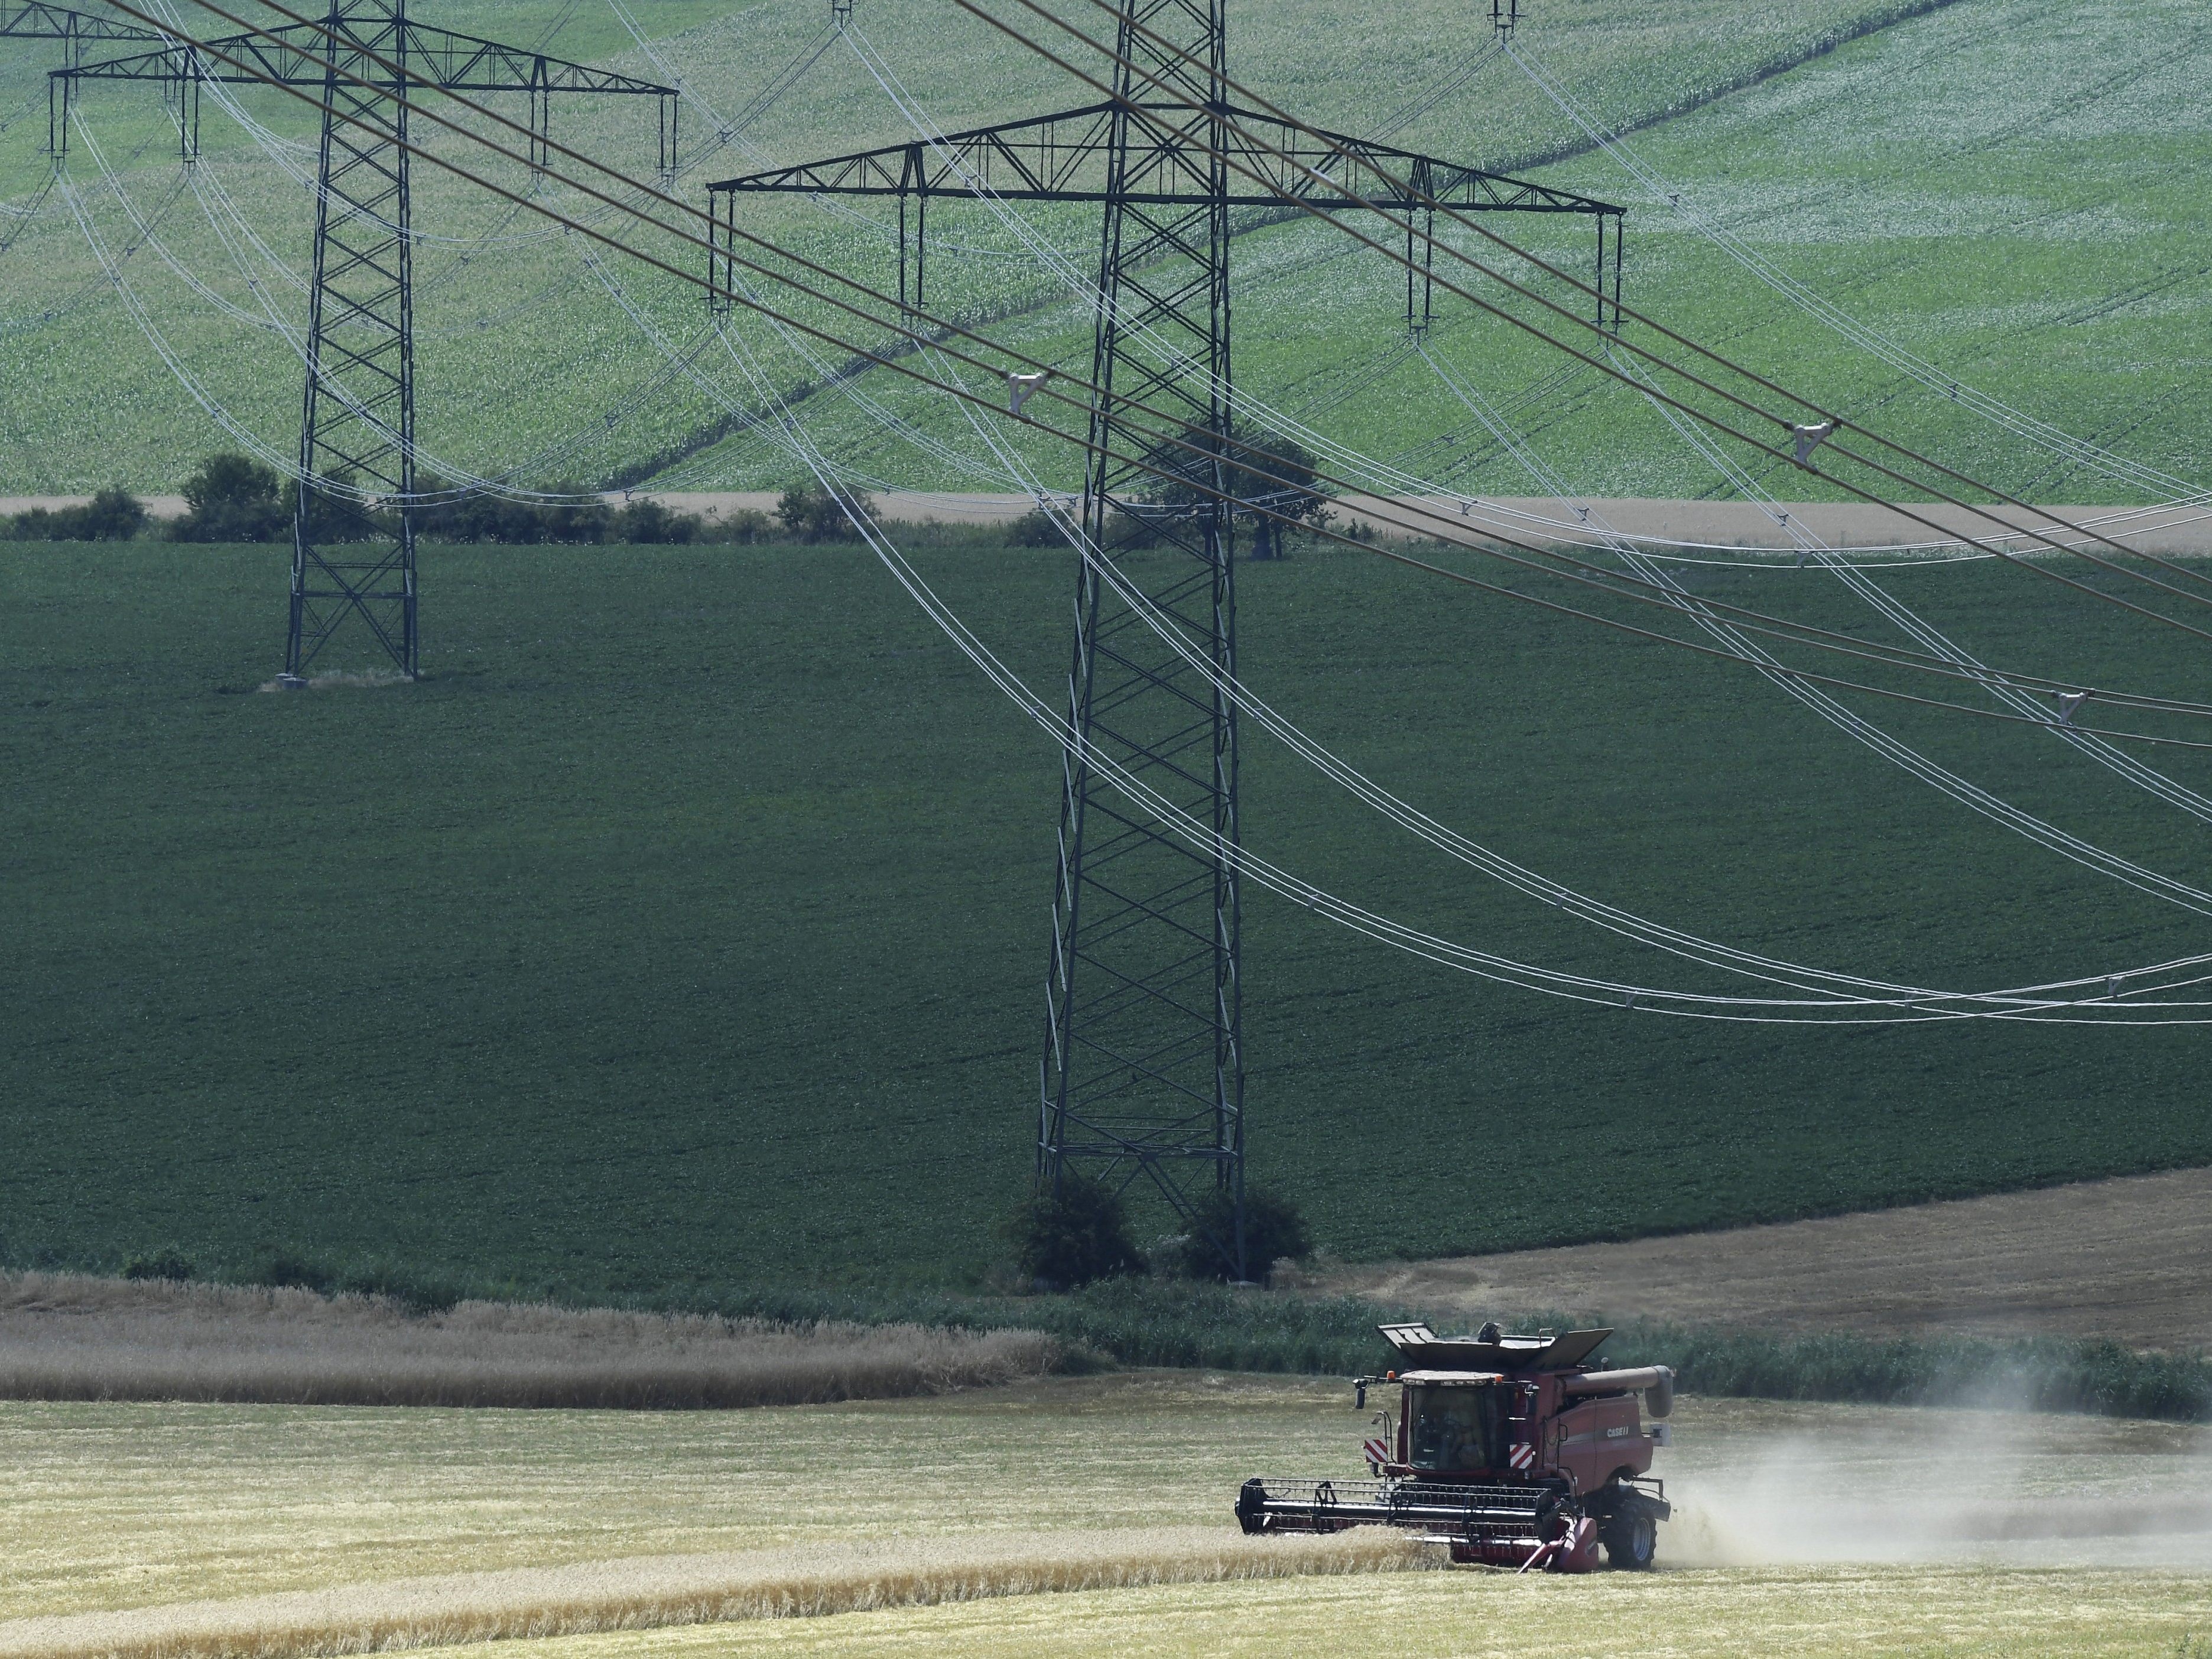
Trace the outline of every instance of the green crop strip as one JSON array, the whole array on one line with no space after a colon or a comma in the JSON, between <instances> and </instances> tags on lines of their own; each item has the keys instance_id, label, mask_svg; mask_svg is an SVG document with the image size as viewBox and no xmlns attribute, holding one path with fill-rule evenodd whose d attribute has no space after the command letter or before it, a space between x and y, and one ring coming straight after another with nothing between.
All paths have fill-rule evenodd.
<instances>
[{"instance_id":1,"label":"green crop strip","mask_svg":"<svg viewBox=\"0 0 2212 1659\"><path fill-rule=\"evenodd\" d=\"M204 1270L245 1273L284 1252L324 1262L336 1283L705 1296L771 1284L977 1283L1001 1251L992 1229L1028 1177L1055 757L861 554L848 549L429 548L425 684L263 696L282 636L283 548L0 544L0 885L10 904L0 1000L10 1068L0 1224L6 1260L106 1267L173 1243ZM1326 1244L1348 1258L1443 1254L1774 1219L2212 1160L2193 1032L2087 1028L1723 1029L1561 1005L1445 974L1258 896L1247 905L1247 1024L1255 1176L1298 1199ZM2028 848L1935 797L1751 678L1521 613L1345 552L1310 550L1239 571L1248 679L1288 715L1433 816L1613 903L1822 964L1936 983L2014 984L2195 949L2196 920ZM1255 849L1383 912L1527 958L1604 973L1688 975L1490 885L1396 833L1257 736L1246 744L1245 825ZM1980 650L2097 684L2191 684L2190 653L2017 572L1980 564L1899 574L1914 605ZM2155 867L2192 872L2197 828L2032 731L1956 727L1906 709L1896 728L1990 787ZM929 580L1034 684L1063 673L1068 557L912 538ZM1830 579L1811 571L1699 575L1699 592L1856 626Z\"/></svg>"}]
</instances>

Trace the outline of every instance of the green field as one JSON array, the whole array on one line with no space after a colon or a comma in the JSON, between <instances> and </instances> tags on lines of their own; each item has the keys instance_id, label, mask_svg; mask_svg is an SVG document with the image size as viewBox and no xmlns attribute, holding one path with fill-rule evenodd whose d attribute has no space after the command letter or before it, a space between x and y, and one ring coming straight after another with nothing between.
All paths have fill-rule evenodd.
<instances>
[{"instance_id":1,"label":"green field","mask_svg":"<svg viewBox=\"0 0 2212 1659\"><path fill-rule=\"evenodd\" d=\"M781 1284L974 1284L1001 1257L992 1229L1029 1172L1057 769L1053 754L861 553L836 549L433 549L425 555L426 682L264 696L282 628L283 549L0 544L1 1047L8 1056L0 1234L9 1260L114 1267L134 1252L174 1243L206 1272L247 1273L280 1251L579 1296L714 1297ZM1255 1176L1294 1195L1340 1256L1428 1254L1725 1224L2212 1159L2194 1033L1990 1024L1851 1029L1722 1025L1545 1000L1401 957L1257 892L1247 901L1247 1048ZM1741 672L1526 611L1346 550L1314 550L1240 572L1248 678L1288 714L1438 818L1603 898L1743 945L1920 984L2015 984L2180 955L2202 939L2197 920L2039 851L1940 799ZM1680 985L1695 980L1447 864L1255 736L1246 743L1245 833L1256 850L1377 910L1523 958ZM1898 572L1899 591L1988 656L2112 685L2191 686L2190 642L2002 566ZM1867 710L1984 784L2093 839L2185 877L2202 871L2197 828L2028 730L1869 704ZM1064 672L1065 556L943 545L916 555L952 605L1038 686ZM1711 573L1702 590L1858 626L1818 572Z\"/></svg>"},{"instance_id":2,"label":"green field","mask_svg":"<svg viewBox=\"0 0 2212 1659\"><path fill-rule=\"evenodd\" d=\"M1963 380L2074 432L2191 479L2212 469L2212 433L2197 394L2212 358L2212 221L2190 181L2212 154L2212 136L2196 91L2209 33L2197 8L2148 0L2085 12L2033 0L1972 0L1874 34L1634 137L1633 148L1715 218L1786 272ZM1239 385L1361 452L1470 492L1528 494L1533 482L1455 402L1419 357L1402 357L1403 272L1325 227L1298 222L1242 238L1234 288ZM1970 471L2043 501L2132 500L2101 477L2064 468L1846 344L1741 270L1601 155L1537 170L1535 177L1630 204L1628 296L1658 321ZM1726 488L1633 392L1441 293L1432 349L1500 401L1571 482L1590 495L1718 496ZM902 482L926 462L855 408L825 398L817 428L874 475ZM1001 325L1031 356L1087 373L1090 325L1078 307L1058 307ZM673 480L764 484L787 473L792 463L764 439L750 436L676 471ZM1583 234L1547 220L1497 220L1489 226L1584 276L1590 255ZM878 371L884 400L973 449L957 414ZM1592 90L1569 47L1549 40L1540 15L1522 38L1585 100ZM1826 491L1780 462L1752 467L1784 500ZM1474 82L1480 94L1529 89L1510 64ZM1032 459L1066 484L1068 464L1035 447ZM1461 270L1461 286L1495 301L1503 292ZM978 487L939 466L927 475L941 487ZM1457 241L1498 265L1498 256L1462 233Z\"/></svg>"},{"instance_id":3,"label":"green field","mask_svg":"<svg viewBox=\"0 0 2212 1659\"><path fill-rule=\"evenodd\" d=\"M1520 37L1603 120L1632 127L1701 104L1636 138L1653 163L1782 267L1948 369L2047 419L2191 478L2212 466L2212 433L2196 396L2212 340L2212 230L2195 187L2212 147L2195 79L2206 26L2186 0L2133 0L2085 11L2043 0L1954 0L1707 103L1717 91L1917 7L1881 0L1792 0L1750 11L1705 0L1653 11L1613 0L1546 0ZM790 455L756 437L711 442L730 410L757 401L703 327L694 293L639 267L608 268L671 349L691 351L711 392L674 370L564 237L421 168L421 433L440 461L529 484L654 478L668 487L778 487L799 470ZM70 185L202 392L280 453L293 446L298 362L270 320L297 322L308 228L297 186L210 107L204 160L189 178L144 88L91 92L85 118L158 244L147 242L80 143ZM27 226L1 218L0 491L173 487L222 436L129 320L57 191ZM1418 358L1395 366L1401 279L1322 227L1291 223L1240 237L1234 283L1240 383L1250 392L1417 475L1495 493L1525 494L1528 482L1476 433ZM2104 479L2059 471L1805 322L1597 155L1545 167L1541 175L1631 205L1629 295L1658 317L1964 465L2047 499L2125 499ZM1437 0L1358 18L1322 0L1240 9L1232 19L1237 73L1310 117L1360 131L1456 74L1486 41L1486 18ZM1561 361L1446 297L1437 346L1498 395L1531 394L1516 418L1590 493L1700 495L1717 482L1632 395ZM933 118L947 128L1083 101L1091 94L968 17L913 0L872 0L859 20ZM937 210L932 302L1041 357L1086 368L1089 325L980 208ZM822 26L816 3L726 8L687 0L647 9L662 52L714 110L734 111ZM1399 143L1458 158L1516 166L1572 148L1576 131L1510 62L1498 61L1396 136ZM911 136L859 61L837 47L755 131L766 154L788 161ZM904 488L1010 488L890 436L829 392L805 400L818 436L847 466ZM605 9L535 0L456 0L433 20L532 42L564 17L554 49L653 74ZM14 42L0 56L0 195L24 207L44 178L44 48ZM801 202L763 204L749 224L866 281L894 281L886 236ZM637 112L562 106L560 134L624 167L644 165L651 135ZM966 422L938 396L878 373L878 395L978 461ZM1069 210L1036 221L1080 266L1092 258L1093 223ZM308 135L298 106L248 89L246 105L283 137ZM1584 242L1525 221L1508 229L1581 270ZM817 373L745 321L779 385L794 387ZM726 149L699 155L685 191L752 164ZM1071 452L1036 447L1031 459L1054 481L1073 482ZM255 254L218 199L232 201L276 262Z\"/></svg>"},{"instance_id":4,"label":"green field","mask_svg":"<svg viewBox=\"0 0 2212 1659\"><path fill-rule=\"evenodd\" d=\"M2201 1521L2131 1537L2129 1505L2163 1511L2196 1465L2199 1436L2182 1429L1996 1415L1684 1401L1665 1471L1678 1514L1663 1534L1662 1571L1562 1579L1474 1569L1188 1583L1213 1550L1295 1555L1297 1540L1241 1540L1227 1513L1237 1482L1257 1468L1353 1473L1362 1421L1340 1385L1153 1373L912 1401L720 1413L489 1413L172 1406L0 1406L0 1452L21 1478L0 1527L13 1568L0 1599L0 1652L283 1656L428 1647L477 1607L474 1650L532 1593L544 1597L540 1625L594 1632L502 1645L526 1659L921 1648L988 1653L1342 1653L1388 1622L1455 1655L1561 1652L2196 1655L2212 1630ZM697 1609L655 1607L641 1590L686 1567L695 1579L790 1584L798 1595L872 1577L921 1605L690 1625ZM993 1580L992 1564L1023 1552L1095 1565L1113 1587L1059 1594ZM1934 1492L1917 1476L1964 1443L1978 1455ZM1786 1465L1817 1484L1820 1504L1772 1478Z\"/></svg>"}]
</instances>

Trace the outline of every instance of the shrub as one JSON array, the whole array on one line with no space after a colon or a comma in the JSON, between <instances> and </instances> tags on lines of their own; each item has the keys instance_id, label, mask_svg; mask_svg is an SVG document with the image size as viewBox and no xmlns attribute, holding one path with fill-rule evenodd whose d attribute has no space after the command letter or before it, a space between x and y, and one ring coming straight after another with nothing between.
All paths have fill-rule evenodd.
<instances>
[{"instance_id":1,"label":"shrub","mask_svg":"<svg viewBox=\"0 0 2212 1659\"><path fill-rule=\"evenodd\" d=\"M693 539L717 544L750 544L770 539L775 529L775 522L765 514L755 509L738 509L724 518L706 520Z\"/></svg>"},{"instance_id":2,"label":"shrub","mask_svg":"<svg viewBox=\"0 0 2212 1659\"><path fill-rule=\"evenodd\" d=\"M1230 514L1251 524L1255 560L1282 557L1285 525L1316 522L1327 509L1327 498L1318 486L1315 458L1295 441L1241 428L1226 446L1221 459L1221 485L1233 501ZM1178 439L1162 439L1148 452L1145 461L1154 474L1140 485L1162 527L1199 514L1220 499L1215 487L1214 439L1202 428L1188 426Z\"/></svg>"},{"instance_id":3,"label":"shrub","mask_svg":"<svg viewBox=\"0 0 2212 1659\"><path fill-rule=\"evenodd\" d=\"M55 510L33 508L3 521L7 538L20 540L69 540L83 541L131 539L144 527L147 516L143 504L125 490L112 488L99 491L88 504Z\"/></svg>"},{"instance_id":4,"label":"shrub","mask_svg":"<svg viewBox=\"0 0 2212 1659\"><path fill-rule=\"evenodd\" d=\"M564 483L552 492L583 499L535 503L476 493L454 495L417 509L416 522L419 536L444 542L514 545L554 544L683 544L705 541L745 542L765 538L769 520L758 512L740 512L724 523L710 525L696 514L680 513L647 498L635 499L617 509L595 498L584 485ZM442 493L451 487L431 479L422 485L423 491Z\"/></svg>"},{"instance_id":5,"label":"shrub","mask_svg":"<svg viewBox=\"0 0 2212 1659\"><path fill-rule=\"evenodd\" d=\"M145 526L147 516L145 507L136 496L117 487L97 491L89 505L73 510L81 515L82 539L130 539L137 536Z\"/></svg>"},{"instance_id":6,"label":"shrub","mask_svg":"<svg viewBox=\"0 0 2212 1659\"><path fill-rule=\"evenodd\" d=\"M362 1261L339 1270L287 1250L280 1250L264 1258L246 1280L273 1287L305 1289L326 1296L343 1293L384 1297L416 1313L448 1311L464 1298L465 1292L448 1280L384 1260Z\"/></svg>"},{"instance_id":7,"label":"shrub","mask_svg":"<svg viewBox=\"0 0 2212 1659\"><path fill-rule=\"evenodd\" d=\"M1285 557L1284 536L1287 525L1317 521L1326 511L1326 498L1317 488L1315 457L1293 440L1243 433L1245 447L1237 452L1243 464L1231 468L1232 486L1251 520L1254 544L1250 556L1257 561Z\"/></svg>"},{"instance_id":8,"label":"shrub","mask_svg":"<svg viewBox=\"0 0 2212 1659\"><path fill-rule=\"evenodd\" d=\"M1022 1275L1048 1289L1079 1285L1136 1269L1142 1261L1131 1239L1118 1196L1103 1184L1073 1173L1063 1174L1057 1193L1041 1188L1018 1207L1006 1227Z\"/></svg>"},{"instance_id":9,"label":"shrub","mask_svg":"<svg viewBox=\"0 0 2212 1659\"><path fill-rule=\"evenodd\" d=\"M1267 1189L1247 1185L1244 1198L1244 1255L1248 1276L1266 1283L1277 1260L1301 1260L1311 1252L1311 1241L1302 1213L1292 1202ZM1196 1205L1192 1231L1178 1241L1164 1267L1189 1278L1226 1279L1231 1276L1231 1266L1222 1253L1234 1236L1236 1218L1234 1194L1229 1188L1218 1187L1207 1192Z\"/></svg>"},{"instance_id":10,"label":"shrub","mask_svg":"<svg viewBox=\"0 0 2212 1659\"><path fill-rule=\"evenodd\" d=\"M678 514L650 499L638 499L627 503L616 516L611 539L622 543L640 544L687 544L696 539L702 522L696 515Z\"/></svg>"},{"instance_id":11,"label":"shrub","mask_svg":"<svg viewBox=\"0 0 2212 1659\"><path fill-rule=\"evenodd\" d=\"M183 488L188 511L170 527L171 538L185 542L264 542L275 539L289 528L293 512L277 473L246 456L223 453L207 459Z\"/></svg>"},{"instance_id":12,"label":"shrub","mask_svg":"<svg viewBox=\"0 0 2212 1659\"><path fill-rule=\"evenodd\" d=\"M385 1297L415 1313L441 1313L449 1311L463 1299L463 1292L448 1281L403 1267L374 1261L337 1275L335 1289L359 1295Z\"/></svg>"},{"instance_id":13,"label":"shrub","mask_svg":"<svg viewBox=\"0 0 2212 1659\"><path fill-rule=\"evenodd\" d=\"M841 492L842 499L815 485L795 485L783 491L775 511L775 518L787 536L806 544L859 539L859 532L853 522L853 514L872 522L874 512L864 497L849 491Z\"/></svg>"},{"instance_id":14,"label":"shrub","mask_svg":"<svg viewBox=\"0 0 2212 1659\"><path fill-rule=\"evenodd\" d=\"M122 1275L127 1279L146 1280L185 1281L193 1277L194 1266L177 1248L168 1245L151 1253L131 1256L125 1264Z\"/></svg>"},{"instance_id":15,"label":"shrub","mask_svg":"<svg viewBox=\"0 0 2212 1659\"><path fill-rule=\"evenodd\" d=\"M280 1251L270 1256L252 1277L250 1281L278 1288L303 1288L326 1294L335 1287L336 1276L326 1268L289 1252Z\"/></svg>"},{"instance_id":16,"label":"shrub","mask_svg":"<svg viewBox=\"0 0 2212 1659\"><path fill-rule=\"evenodd\" d=\"M1010 524L1006 533L1009 545L1027 548L1058 547L1066 544L1060 528L1052 516L1041 510L1033 510Z\"/></svg>"}]
</instances>

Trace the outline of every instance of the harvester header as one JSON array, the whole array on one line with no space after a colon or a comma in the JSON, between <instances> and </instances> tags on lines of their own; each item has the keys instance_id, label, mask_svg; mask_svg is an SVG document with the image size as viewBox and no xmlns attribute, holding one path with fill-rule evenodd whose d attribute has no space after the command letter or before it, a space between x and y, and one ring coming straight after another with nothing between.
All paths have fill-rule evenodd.
<instances>
[{"instance_id":1,"label":"harvester header","mask_svg":"<svg viewBox=\"0 0 2212 1659\"><path fill-rule=\"evenodd\" d=\"M1649 1475L1654 1448L1669 1443L1665 1423L1643 1424L1643 1407L1661 1420L1673 1409L1673 1372L1664 1366L1599 1370L1591 1363L1613 1333L1607 1329L1505 1335L1493 1322L1468 1338L1440 1338L1425 1324L1389 1324L1377 1328L1406 1363L1406 1369L1353 1379L1356 1407L1364 1409L1370 1388L1399 1388L1397 1407L1378 1411L1364 1450L1371 1480L1254 1478L1241 1488L1236 1512L1245 1532L1334 1532L1360 1525L1398 1526L1450 1547L1455 1561L1569 1571L1594 1570L1601 1545L1612 1566L1641 1570L1653 1564L1658 1523L1672 1515L1661 1480Z\"/></svg>"}]
</instances>

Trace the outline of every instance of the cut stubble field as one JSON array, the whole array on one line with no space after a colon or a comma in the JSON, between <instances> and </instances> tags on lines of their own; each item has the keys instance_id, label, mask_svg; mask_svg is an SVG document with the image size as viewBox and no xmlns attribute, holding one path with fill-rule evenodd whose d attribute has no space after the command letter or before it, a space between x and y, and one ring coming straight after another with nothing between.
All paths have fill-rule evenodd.
<instances>
[{"instance_id":1,"label":"cut stubble field","mask_svg":"<svg viewBox=\"0 0 2212 1659\"><path fill-rule=\"evenodd\" d=\"M179 1401L527 1408L709 1409L933 1394L1047 1375L1067 1363L1064 1346L1042 1334L1011 1329L976 1331L887 1323L790 1325L701 1316L465 1302L449 1309L410 1311L384 1297L319 1295L301 1288L254 1288L32 1273L0 1276L0 1396L16 1400Z\"/></svg>"},{"instance_id":2,"label":"cut stubble field","mask_svg":"<svg viewBox=\"0 0 2212 1659\"><path fill-rule=\"evenodd\" d=\"M1699 1328L1898 1337L2066 1338L2171 1352L2212 1349L2212 1170L2187 1170L1760 1226L1465 1258L1369 1266L1319 1276L1325 1289L1477 1318L1498 1308L1571 1307L1600 1318L1662 1320Z\"/></svg>"},{"instance_id":3,"label":"cut stubble field","mask_svg":"<svg viewBox=\"0 0 2212 1659\"><path fill-rule=\"evenodd\" d=\"M1238 1481L1260 1470L1356 1474L1363 1423L1342 1383L1171 1372L1039 1382L933 1400L680 1414L42 1404L0 1405L0 1459L19 1476L0 1525L0 1654L253 1658L448 1644L502 1636L514 1657L923 1649L1163 1654L1340 1651L1410 1624L1441 1653L1972 1651L2169 1654L2212 1630L2212 1509L2197 1497L2207 1437L2195 1428L2008 1414L1684 1400L1664 1470L1680 1512L1665 1533L1662 1572L1572 1580L1437 1568L1434 1556L1363 1533L1328 1549L1239 1539L1228 1512Z\"/></svg>"}]
</instances>

